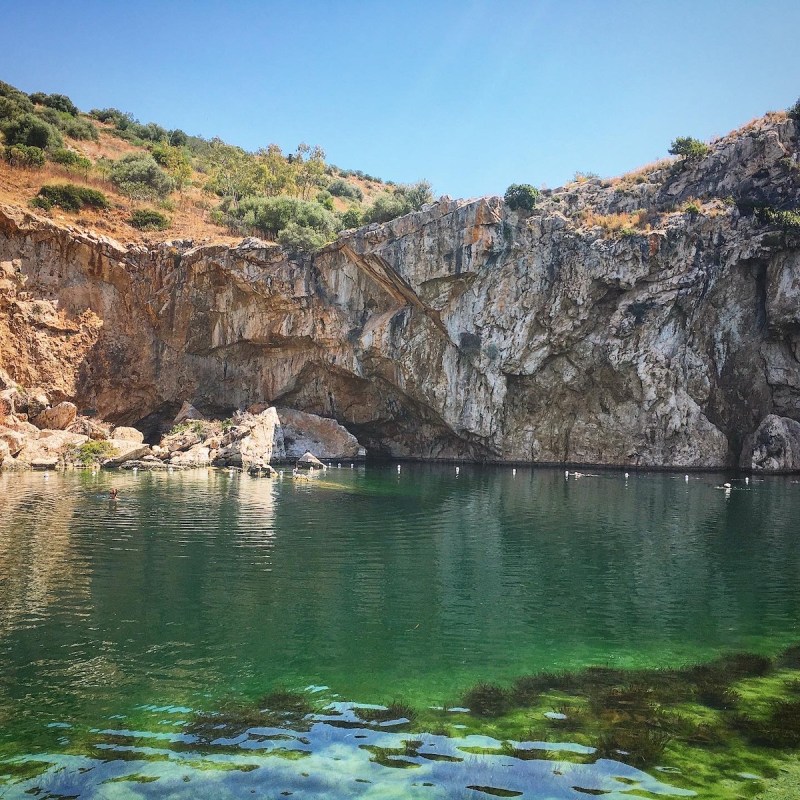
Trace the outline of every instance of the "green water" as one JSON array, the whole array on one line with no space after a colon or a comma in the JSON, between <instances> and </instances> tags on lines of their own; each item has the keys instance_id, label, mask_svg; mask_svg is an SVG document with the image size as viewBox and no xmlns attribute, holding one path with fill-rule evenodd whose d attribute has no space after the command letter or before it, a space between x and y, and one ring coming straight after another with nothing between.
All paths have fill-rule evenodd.
<instances>
[{"instance_id":1,"label":"green water","mask_svg":"<svg viewBox=\"0 0 800 800\"><path fill-rule=\"evenodd\" d=\"M491 797L479 787L502 787L536 798L586 797L576 786L615 796L681 795L680 782L657 770L640 770L608 758L554 768L561 756L529 760L491 753L507 738L461 711L447 712L448 735L416 730L415 738L443 758L410 757L410 769L393 769L375 758L375 748L394 749L410 737L387 726L358 726L351 703L385 704L400 699L418 709L461 706L465 691L479 680L507 685L519 675L600 665L628 668L677 666L745 650L772 655L800 638L800 484L787 477L721 488L724 476L617 473L566 479L562 470L422 466L350 468L346 463L311 481L253 479L216 470L166 474L0 474L0 756L7 764L0 797L279 797L284 790L298 797ZM243 706L280 687L305 693L317 714L305 719L199 745L187 726L198 713ZM551 752L585 752L566 734ZM111 484L121 490L116 503L106 497Z\"/></svg>"}]
</instances>

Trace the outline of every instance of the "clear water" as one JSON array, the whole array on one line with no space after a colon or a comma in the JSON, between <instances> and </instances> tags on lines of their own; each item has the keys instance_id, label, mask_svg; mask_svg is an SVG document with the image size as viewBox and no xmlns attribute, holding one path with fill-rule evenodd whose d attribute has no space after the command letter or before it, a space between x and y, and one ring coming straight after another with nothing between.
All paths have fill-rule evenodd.
<instances>
[{"instance_id":1,"label":"clear water","mask_svg":"<svg viewBox=\"0 0 800 800\"><path fill-rule=\"evenodd\" d=\"M462 467L413 465L351 468L346 463L311 481L254 479L212 470L167 474L0 474L0 761L0 797L277 797L286 790L296 797L490 797L480 787L499 787L534 798L585 798L581 786L619 796L682 795L664 774L644 772L604 758L589 764L560 763L557 751L579 747L569 742L548 746L549 758L519 759L501 754L491 730L459 739L424 732L411 752L391 726L359 727L349 704L403 701L419 706L459 706L465 690L478 681L509 682L518 675L600 664L627 667L682 665L740 649L772 653L800 638L800 483L779 477L722 490L723 475L617 474L565 478L563 470ZM201 749L186 726L193 714L248 702L278 687L304 691L318 702L318 715L277 730L255 727ZM411 769L394 769L374 759L375 748L394 748ZM120 489L117 502L107 500L111 484Z\"/></svg>"}]
</instances>

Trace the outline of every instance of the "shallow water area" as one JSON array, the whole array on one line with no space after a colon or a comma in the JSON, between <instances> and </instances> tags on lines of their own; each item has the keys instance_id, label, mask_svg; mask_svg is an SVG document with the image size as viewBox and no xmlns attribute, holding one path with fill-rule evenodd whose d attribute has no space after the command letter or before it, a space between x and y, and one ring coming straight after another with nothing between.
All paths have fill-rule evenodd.
<instances>
[{"instance_id":1,"label":"shallow water area","mask_svg":"<svg viewBox=\"0 0 800 800\"><path fill-rule=\"evenodd\" d=\"M598 749L593 721L581 732L564 725L570 703L545 689L536 704L481 716L461 710L469 688L482 681L508 687L520 675L581 670L594 664L617 670L676 667L743 650L773 656L799 639L800 484L788 476L746 482L711 474L617 473L565 477L564 470L410 464L363 467L343 463L310 480L260 479L211 469L179 473L0 474L0 797L241 797L290 791L295 797L585 797L587 793L609 796L715 796L718 788L688 774L692 756L668 743L664 756L642 766ZM752 796L764 775L730 766L722 796ZM264 713L259 700L281 688L307 699L307 707ZM411 719L366 719L363 704L389 705L395 700L414 710ZM769 691L783 692L791 677L777 671ZM116 502L107 497L111 485L120 489Z\"/></svg>"}]
</instances>

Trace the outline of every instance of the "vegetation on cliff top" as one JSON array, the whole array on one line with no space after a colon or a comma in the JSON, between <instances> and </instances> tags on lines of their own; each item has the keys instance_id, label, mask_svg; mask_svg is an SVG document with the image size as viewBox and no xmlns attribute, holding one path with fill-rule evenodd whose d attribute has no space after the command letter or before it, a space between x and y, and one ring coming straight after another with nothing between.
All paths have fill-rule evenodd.
<instances>
[{"instance_id":1,"label":"vegetation on cliff top","mask_svg":"<svg viewBox=\"0 0 800 800\"><path fill-rule=\"evenodd\" d=\"M139 202L160 203L165 210L188 210L207 223L225 228L232 235L255 235L273 238L297 253L314 250L335 238L339 231L370 222L383 222L419 209L433 198L430 185L424 181L411 185L395 185L359 171L342 170L328 163L323 148L302 143L291 153L285 153L274 143L253 153L215 138L209 140L152 123L142 124L131 114L112 108L94 109L84 116L68 96L36 92L29 95L0 81L0 129L3 160L13 168L42 171L48 177L78 177L111 198L109 214L126 225L143 230L162 229L171 222L162 214L156 226L153 209L134 208ZM45 210L55 205L75 213L86 205L51 203L40 192L33 205ZM151 215L146 225L141 212Z\"/></svg>"}]
</instances>

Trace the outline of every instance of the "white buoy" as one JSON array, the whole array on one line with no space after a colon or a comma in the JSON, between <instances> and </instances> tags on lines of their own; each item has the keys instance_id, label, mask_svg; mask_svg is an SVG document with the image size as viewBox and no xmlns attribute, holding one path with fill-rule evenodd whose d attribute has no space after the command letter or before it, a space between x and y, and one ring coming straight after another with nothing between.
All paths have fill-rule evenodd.
<instances>
[{"instance_id":1,"label":"white buoy","mask_svg":"<svg viewBox=\"0 0 800 800\"><path fill-rule=\"evenodd\" d=\"M689 477L687 473L684 477L685 478L685 482L687 482L689 481Z\"/></svg>"},{"instance_id":2,"label":"white buoy","mask_svg":"<svg viewBox=\"0 0 800 800\"><path fill-rule=\"evenodd\" d=\"M337 463L337 468L341 468L341 463Z\"/></svg>"},{"instance_id":3,"label":"white buoy","mask_svg":"<svg viewBox=\"0 0 800 800\"><path fill-rule=\"evenodd\" d=\"M455 468L455 473L458 477L460 470L460 469L457 465Z\"/></svg>"},{"instance_id":4,"label":"white buoy","mask_svg":"<svg viewBox=\"0 0 800 800\"><path fill-rule=\"evenodd\" d=\"M45 472L43 476L44 479L49 479L49 473Z\"/></svg>"},{"instance_id":5,"label":"white buoy","mask_svg":"<svg viewBox=\"0 0 800 800\"><path fill-rule=\"evenodd\" d=\"M138 472L138 467L133 466L132 470L134 473Z\"/></svg>"},{"instance_id":6,"label":"white buoy","mask_svg":"<svg viewBox=\"0 0 800 800\"><path fill-rule=\"evenodd\" d=\"M749 485L750 480L749 477L746 477L745 480L746 485Z\"/></svg>"},{"instance_id":7,"label":"white buoy","mask_svg":"<svg viewBox=\"0 0 800 800\"><path fill-rule=\"evenodd\" d=\"M512 476L516 476L516 468L513 468L512 471Z\"/></svg>"},{"instance_id":8,"label":"white buoy","mask_svg":"<svg viewBox=\"0 0 800 800\"><path fill-rule=\"evenodd\" d=\"M353 463L350 464L350 469L353 469L354 467Z\"/></svg>"},{"instance_id":9,"label":"white buoy","mask_svg":"<svg viewBox=\"0 0 800 800\"><path fill-rule=\"evenodd\" d=\"M398 464L397 467L397 472L400 473L401 471L401 465Z\"/></svg>"},{"instance_id":10,"label":"white buoy","mask_svg":"<svg viewBox=\"0 0 800 800\"><path fill-rule=\"evenodd\" d=\"M629 478L629 474L627 471L624 475L625 479L627 480Z\"/></svg>"},{"instance_id":11,"label":"white buoy","mask_svg":"<svg viewBox=\"0 0 800 800\"><path fill-rule=\"evenodd\" d=\"M172 467L171 464L168 468L168 472L171 473L175 472L174 471L173 465Z\"/></svg>"},{"instance_id":12,"label":"white buoy","mask_svg":"<svg viewBox=\"0 0 800 800\"><path fill-rule=\"evenodd\" d=\"M567 470L565 470L565 479L568 479L569 475L569 471Z\"/></svg>"}]
</instances>

